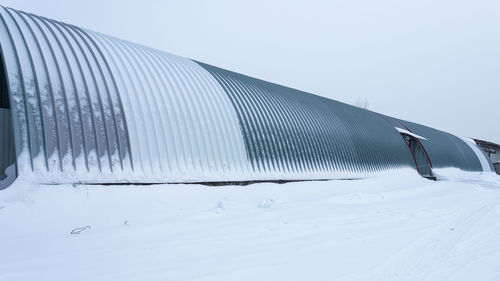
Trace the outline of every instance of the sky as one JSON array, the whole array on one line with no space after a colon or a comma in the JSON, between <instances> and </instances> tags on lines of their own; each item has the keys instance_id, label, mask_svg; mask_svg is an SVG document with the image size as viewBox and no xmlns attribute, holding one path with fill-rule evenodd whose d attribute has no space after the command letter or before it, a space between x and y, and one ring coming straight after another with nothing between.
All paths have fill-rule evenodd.
<instances>
[{"instance_id":1,"label":"sky","mask_svg":"<svg viewBox=\"0 0 500 281\"><path fill-rule=\"evenodd\" d=\"M430 126L462 136L478 138L500 143L500 10L500 1L494 0L463 1L441 0L402 1L390 0L273 1L265 0L240 1L228 0L141 1L121 0L63 0L3 0L1 5L33 13L90 29L265 80L302 90L351 104L367 101L369 109L396 117Z\"/></svg>"}]
</instances>

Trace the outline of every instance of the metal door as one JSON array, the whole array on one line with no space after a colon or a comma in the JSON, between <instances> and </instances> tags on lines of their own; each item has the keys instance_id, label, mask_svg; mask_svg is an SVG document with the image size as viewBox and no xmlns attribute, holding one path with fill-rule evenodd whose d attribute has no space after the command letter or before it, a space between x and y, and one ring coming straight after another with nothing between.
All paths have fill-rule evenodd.
<instances>
[{"instance_id":1,"label":"metal door","mask_svg":"<svg viewBox=\"0 0 500 281\"><path fill-rule=\"evenodd\" d=\"M419 174L426 178L435 179L435 177L432 171L432 165L427 155L423 146L419 140L413 136L408 135L403 133L402 135L406 142L412 154L415 161L416 167Z\"/></svg>"}]
</instances>

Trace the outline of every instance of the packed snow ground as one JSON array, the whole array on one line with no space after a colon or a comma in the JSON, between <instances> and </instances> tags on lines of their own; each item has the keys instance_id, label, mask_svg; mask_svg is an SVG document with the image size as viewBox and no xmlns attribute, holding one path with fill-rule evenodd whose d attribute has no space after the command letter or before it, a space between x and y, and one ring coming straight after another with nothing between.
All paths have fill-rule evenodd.
<instances>
[{"instance_id":1,"label":"packed snow ground","mask_svg":"<svg viewBox=\"0 0 500 281\"><path fill-rule=\"evenodd\" d=\"M0 281L29 280L163 280L418 280L500 280L500 177L492 174L448 173L455 176L440 177L441 181L434 182L421 178L413 171L405 170L380 175L366 180L311 182L279 184L264 183L247 186L210 187L195 185L118 186L73 186L69 185L37 186L19 182L0 192ZM69 234L73 229L87 226L80 234Z\"/></svg>"}]
</instances>

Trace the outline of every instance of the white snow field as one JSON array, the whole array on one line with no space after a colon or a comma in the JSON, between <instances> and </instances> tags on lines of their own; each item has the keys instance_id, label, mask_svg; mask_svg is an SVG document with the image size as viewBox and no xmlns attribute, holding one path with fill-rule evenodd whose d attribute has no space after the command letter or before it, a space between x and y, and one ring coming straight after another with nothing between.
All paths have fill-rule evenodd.
<instances>
[{"instance_id":1,"label":"white snow field","mask_svg":"<svg viewBox=\"0 0 500 281\"><path fill-rule=\"evenodd\" d=\"M114 186L78 186L66 185L38 186L20 182L0 192L0 281L83 280L360 280L500 280L500 177L493 174L460 173L450 170L436 182L423 179L413 169L383 173L370 179L305 182L281 184L264 183L247 186L210 187L197 185ZM79 227L80 234L69 234Z\"/></svg>"}]
</instances>

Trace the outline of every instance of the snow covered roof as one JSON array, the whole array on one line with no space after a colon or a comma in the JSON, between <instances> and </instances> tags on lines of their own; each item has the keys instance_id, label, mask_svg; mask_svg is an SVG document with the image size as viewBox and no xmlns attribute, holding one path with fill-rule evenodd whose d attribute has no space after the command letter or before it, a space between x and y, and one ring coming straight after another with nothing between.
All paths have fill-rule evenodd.
<instances>
[{"instance_id":1,"label":"snow covered roof","mask_svg":"<svg viewBox=\"0 0 500 281\"><path fill-rule=\"evenodd\" d=\"M419 135L413 133L407 130L397 127L395 127L395 128L399 133L408 135L414 137L418 139L424 140L428 140L426 138Z\"/></svg>"}]
</instances>

